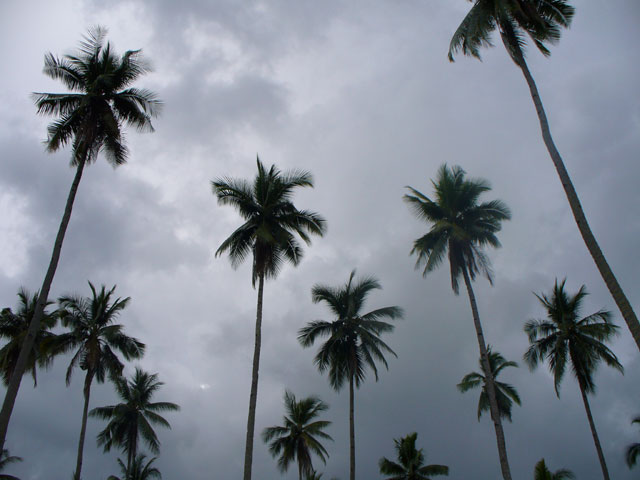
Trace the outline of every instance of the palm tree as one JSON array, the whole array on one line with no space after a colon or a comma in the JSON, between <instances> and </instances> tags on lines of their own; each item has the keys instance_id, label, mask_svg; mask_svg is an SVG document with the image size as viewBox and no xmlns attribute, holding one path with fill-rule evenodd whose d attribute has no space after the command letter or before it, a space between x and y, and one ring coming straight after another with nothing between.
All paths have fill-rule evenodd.
<instances>
[{"instance_id":1,"label":"palm tree","mask_svg":"<svg viewBox=\"0 0 640 480\"><path fill-rule=\"evenodd\" d=\"M517 363L512 361L507 361L499 352L493 352L490 345L487 348L491 373L495 383L496 396L500 417L511 421L511 411L514 401L517 405L521 405L520 397L514 387L510 385L496 380L497 377L504 368L511 367L518 367ZM482 390L479 398L477 415L479 421L483 412L491 410L488 399L485 376L477 372L472 372L464 376L462 380L457 386L462 393L482 385ZM478 359L481 372L484 372L482 359Z\"/></svg>"},{"instance_id":2,"label":"palm tree","mask_svg":"<svg viewBox=\"0 0 640 480\"><path fill-rule=\"evenodd\" d=\"M535 465L534 476L534 480L564 480L576 478L570 470L564 469L557 470L556 472L551 472L547 467L543 458Z\"/></svg>"},{"instance_id":3,"label":"palm tree","mask_svg":"<svg viewBox=\"0 0 640 480\"><path fill-rule=\"evenodd\" d=\"M160 472L157 468L152 466L153 462L158 458L156 457L151 458L148 462L144 463L146 456L143 454L138 454L129 466L126 466L121 459L116 459L122 472L122 477L118 477L114 475L109 476L106 480L149 480L155 478L161 480L162 476Z\"/></svg>"},{"instance_id":4,"label":"palm tree","mask_svg":"<svg viewBox=\"0 0 640 480\"><path fill-rule=\"evenodd\" d=\"M21 303L15 313L9 308L3 309L0 313L0 338L5 338L9 340L0 350L0 375L5 386L9 384L10 379L16 367L17 360L37 304L38 294L32 295L26 290L22 288L17 292ZM57 324L57 312L50 313L45 309L53 303L48 301L45 306L40 328L37 333L27 360L25 374L29 371L33 378L35 387L37 383L37 368L48 368L51 364L53 357L45 352L44 348L56 335L49 331Z\"/></svg>"},{"instance_id":5,"label":"palm tree","mask_svg":"<svg viewBox=\"0 0 640 480\"><path fill-rule=\"evenodd\" d=\"M564 291L565 279L560 284L556 281L551 295L535 295L546 309L547 318L543 320L528 320L523 328L529 339L530 346L523 357L532 370L546 360L553 375L556 395L559 396L559 387L569 361L579 385L582 397L604 478L609 479L608 471L589 405L587 393L595 393L594 372L602 359L606 364L623 372L623 368L615 355L604 343L613 337L619 328L610 322L611 313L601 310L579 319L582 302L587 294L583 284L575 295L570 296Z\"/></svg>"},{"instance_id":6,"label":"palm tree","mask_svg":"<svg viewBox=\"0 0 640 480\"><path fill-rule=\"evenodd\" d=\"M311 242L310 235L322 236L326 229L324 219L316 213L305 210L298 210L291 201L294 189L298 187L314 187L310 172L300 171L282 172L273 165L267 172L258 157L257 162L258 172L252 184L246 181L229 178L216 179L212 183L213 192L221 205L230 205L236 208L245 222L228 237L216 251L216 257L228 251L233 268L239 266L250 254L253 260L252 281L253 287L258 281L258 292L252 376L247 427L244 468L244 480L251 480L251 475L261 340L262 316L264 283L265 279L276 277L284 262L288 261L295 266L299 264L304 252L295 236L299 236L308 246Z\"/></svg>"},{"instance_id":7,"label":"palm tree","mask_svg":"<svg viewBox=\"0 0 640 480\"><path fill-rule=\"evenodd\" d=\"M367 367L371 368L377 382L378 376L376 361L380 362L388 369L388 365L384 355L385 351L397 357L393 350L378 337L383 333L390 332L395 328L390 324L380 320L385 318L394 319L402 317L403 313L401 307L393 306L380 308L364 314L360 312L369 293L373 290L382 288L375 277L366 277L354 283L355 270L353 270L345 287L337 288L316 284L312 289L312 299L314 303L325 302L336 317L335 321L329 322L320 320L311 322L305 327L299 330L298 339L303 347L309 347L320 337L329 337L317 353L314 362L321 373L328 371L330 385L336 390L340 390L347 381L349 385L350 466L350 480L355 480L355 439L354 416L354 386L358 388L365 379Z\"/></svg>"},{"instance_id":8,"label":"palm tree","mask_svg":"<svg viewBox=\"0 0 640 480\"><path fill-rule=\"evenodd\" d=\"M158 454L160 444L151 424L159 425L171 429L169 422L157 412L176 411L181 408L176 404L168 402L151 402L153 395L164 383L157 380L157 374L150 374L137 367L131 381L119 377L114 380L116 391L123 403L93 409L88 415L110 421L108 425L98 436L98 444L104 446L105 452L109 452L112 446L121 447L123 451L127 453L127 472L136 458L140 436L147 445L152 453Z\"/></svg>"},{"instance_id":9,"label":"palm tree","mask_svg":"<svg viewBox=\"0 0 640 480\"><path fill-rule=\"evenodd\" d=\"M559 40L562 27L568 28L574 15L574 8L565 0L475 0L474 5L464 19L452 37L449 50L449 59L453 62L453 54L460 50L464 54L480 58L479 48L486 46L491 46L490 37L494 28L499 31L502 41L510 57L521 70L527 82L538 117L544 142L560 179L579 230L587 248L629 328L638 347L640 350L640 323L630 303L617 280L592 232L571 179L553 140L544 108L536 85L525 60L524 47L526 43L526 35L530 37L536 47L546 56L550 56L549 44L554 44Z\"/></svg>"},{"instance_id":10,"label":"palm tree","mask_svg":"<svg viewBox=\"0 0 640 480\"><path fill-rule=\"evenodd\" d=\"M275 426L264 429L262 436L264 443L270 443L269 450L274 458L279 456L278 465L282 473L287 471L291 462L295 460L298 464L299 479L303 480L303 475L308 478L315 473L310 454L315 453L325 464L328 453L318 438L333 440L330 436L322 431L332 423L328 421L314 420L320 413L328 409L328 405L315 396L309 397L297 401L293 393L286 391L284 398L285 407L287 414L284 418L284 426Z\"/></svg>"},{"instance_id":11,"label":"palm tree","mask_svg":"<svg viewBox=\"0 0 640 480\"><path fill-rule=\"evenodd\" d=\"M123 325L114 323L121 312L129 303L130 297L112 299L115 286L108 291L102 286L99 293L89 281L92 297L64 296L58 299L62 324L71 331L61 334L56 342L56 352L75 352L66 372L66 382L69 386L74 368L78 366L86 372L83 391L84 397L84 404L74 480L80 480L91 384L94 379L99 383L104 383L107 373L112 380L120 377L124 366L114 351L119 351L126 360L138 359L144 354L145 345L138 340L123 333Z\"/></svg>"},{"instance_id":12,"label":"palm tree","mask_svg":"<svg viewBox=\"0 0 640 480\"><path fill-rule=\"evenodd\" d=\"M640 443L633 443L628 446L626 452L626 460L629 468L633 468L635 466L638 456L640 456ZM640 416L632 420L632 424L636 423L640 424Z\"/></svg>"},{"instance_id":13,"label":"palm tree","mask_svg":"<svg viewBox=\"0 0 640 480\"><path fill-rule=\"evenodd\" d=\"M0 471L5 469L5 467L13 463L21 462L24 460L20 457L16 456L11 456L8 449L3 449L0 458ZM20 480L19 478L8 474L0 473L0 480Z\"/></svg>"},{"instance_id":14,"label":"palm tree","mask_svg":"<svg viewBox=\"0 0 640 480\"><path fill-rule=\"evenodd\" d=\"M71 166L76 170L54 245L51 259L43 282L35 311L15 369L16 373L8 386L0 413L0 450L4 446L8 425L22 377L28 363L28 358L40 328L50 289L60 256L62 245L78 187L85 165L95 161L100 151L105 154L107 161L115 167L126 162L128 152L122 135L123 125L131 125L140 130L154 131L150 119L158 114L161 103L150 90L132 88L131 84L150 69L138 50L128 51L120 58L115 55L109 43L104 43L107 30L97 27L80 43L79 53L58 58L50 53L45 56L44 74L60 81L74 93L34 93L35 102L40 114L59 116L48 128L47 150L53 152L71 142L72 150Z\"/></svg>"},{"instance_id":15,"label":"palm tree","mask_svg":"<svg viewBox=\"0 0 640 480\"><path fill-rule=\"evenodd\" d=\"M455 294L459 294L459 276L463 277L468 294L481 357L486 375L486 383L491 415L495 430L502 474L505 480L511 480L505 440L487 349L471 282L479 274L483 274L492 284L492 277L489 260L481 249L486 246L499 247L500 243L495 234L501 229L501 222L510 219L510 211L502 201L495 200L478 204L480 195L491 190L487 181L476 179L466 179L464 170L458 166L449 169L445 163L439 169L437 179L433 184L435 191L435 201L409 186L412 195L405 195L404 199L410 206L417 217L431 225L430 231L415 241L411 253L417 255L416 269L424 265L423 276L437 268L448 255L450 267L452 288Z\"/></svg>"},{"instance_id":16,"label":"palm tree","mask_svg":"<svg viewBox=\"0 0 640 480\"><path fill-rule=\"evenodd\" d=\"M417 450L415 445L418 434L414 432L402 438L394 439L395 447L399 463L396 463L384 457L380 459L379 464L380 473L391 477L386 480L430 480L432 476L448 476L450 467L442 465L424 465L425 456L422 449Z\"/></svg>"}]
</instances>

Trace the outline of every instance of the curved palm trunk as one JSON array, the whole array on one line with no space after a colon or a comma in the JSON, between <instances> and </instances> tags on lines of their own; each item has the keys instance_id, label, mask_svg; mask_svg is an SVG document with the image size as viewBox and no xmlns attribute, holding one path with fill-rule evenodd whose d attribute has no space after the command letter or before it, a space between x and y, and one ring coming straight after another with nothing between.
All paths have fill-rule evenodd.
<instances>
[{"instance_id":1,"label":"curved palm trunk","mask_svg":"<svg viewBox=\"0 0 640 480\"><path fill-rule=\"evenodd\" d=\"M35 311L28 330L7 389L0 414L0 452L4 447L8 426L22 378L26 368L29 354L33 346L40 327L50 289L58 263L64 238L70 218L74 201L85 164L84 160L78 164L68 197L60 226L57 234L51 259L40 292Z\"/></svg>"},{"instance_id":2,"label":"curved palm trunk","mask_svg":"<svg viewBox=\"0 0 640 480\"><path fill-rule=\"evenodd\" d=\"M527 82L538 116L544 142L559 176L573 215L583 240L616 304L620 311L640 351L640 323L629 301L617 280L595 238L588 223L576 191L551 135L550 128L542 102L534 80L523 57L516 58L516 63L521 70ZM503 41L508 52L507 41L503 36Z\"/></svg>"},{"instance_id":3,"label":"curved palm trunk","mask_svg":"<svg viewBox=\"0 0 640 480\"><path fill-rule=\"evenodd\" d=\"M591 431L594 441L597 452L603 475L604 480L608 480L610 479L608 470L604 456L599 439L595 426L588 400L584 387L581 381L579 381L580 390L587 415Z\"/></svg>"},{"instance_id":4,"label":"curved palm trunk","mask_svg":"<svg viewBox=\"0 0 640 480\"><path fill-rule=\"evenodd\" d=\"M90 390L92 381L94 374L90 369L85 376L84 389L83 388L84 396L84 404L81 428L78 447L76 468L73 476L74 480L81 480L81 473L83 457L83 451L85 439L87 419L88 417L88 410L90 395Z\"/></svg>"},{"instance_id":5,"label":"curved palm trunk","mask_svg":"<svg viewBox=\"0 0 640 480\"><path fill-rule=\"evenodd\" d=\"M246 439L245 454L244 473L243 480L251 480L253 445L257 396L259 369L261 342L261 329L263 301L264 277L263 271L259 276L259 281L257 307L255 337L251 387Z\"/></svg>"},{"instance_id":6,"label":"curved palm trunk","mask_svg":"<svg viewBox=\"0 0 640 480\"><path fill-rule=\"evenodd\" d=\"M354 386L353 373L350 376L349 392L350 396L349 415L350 437L350 480L355 480L355 437L354 414Z\"/></svg>"},{"instance_id":7,"label":"curved palm trunk","mask_svg":"<svg viewBox=\"0 0 640 480\"><path fill-rule=\"evenodd\" d=\"M502 473L504 480L511 480L510 467L508 461L505 438L498 407L494 380L489 363L487 350L480 321L475 297L467 270L463 268L464 281L467 289L471 306L473 319L475 327L486 380L487 391L489 398L491 418L494 424L501 468Z\"/></svg>"}]
</instances>

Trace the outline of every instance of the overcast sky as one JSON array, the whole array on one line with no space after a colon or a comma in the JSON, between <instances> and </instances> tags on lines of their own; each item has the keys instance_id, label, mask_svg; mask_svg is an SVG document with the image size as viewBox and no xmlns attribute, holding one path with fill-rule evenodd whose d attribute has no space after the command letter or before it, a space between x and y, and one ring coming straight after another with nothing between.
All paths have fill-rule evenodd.
<instances>
[{"instance_id":1,"label":"overcast sky","mask_svg":"<svg viewBox=\"0 0 640 480\"><path fill-rule=\"evenodd\" d=\"M455 384L477 367L478 349L467 297L453 295L446 265L423 279L409 254L413 240L428 231L401 202L407 184L427 194L440 164L460 165L473 177L486 178L494 188L484 199L502 198L514 215L499 234L504 248L488 252L496 274L493 288L482 278L474 284L488 344L522 367L503 372L500 379L516 386L523 401L504 430L514 479L532 478L534 464L543 456L551 469L568 468L585 480L601 475L577 383L567 374L558 400L545 365L531 374L521 359L529 343L521 328L526 320L545 316L533 293L549 292L556 278L566 278L570 293L586 284L585 315L601 308L612 310L621 333L611 345L625 368L625 375L601 365L591 407L613 479L638 478L623 462L625 445L640 441L640 430L629 422L640 413L640 355L582 242L541 137L526 83L499 43L477 60L459 56L452 65L446 56L450 38L471 5L461 0L301 1L168 0L128 1L3 1L0 10L0 157L0 307L16 307L18 287L39 290L73 175L68 148L51 155L42 148L50 118L37 117L30 92L64 92L63 85L42 75L43 55L71 53L91 25L104 25L117 52L141 48L155 69L136 84L156 92L166 105L152 135L126 130L130 162L114 170L101 158L84 171L50 298L69 293L89 295L88 280L133 300L120 318L128 333L147 343L146 355L138 364L165 382L156 399L181 404L182 412L165 414L173 430L156 429L163 446L157 464L166 479L238 479L242 471L256 304L249 263L234 271L226 258L214 258L214 250L242 221L233 208L217 206L209 181L224 176L250 179L255 175L257 153L265 164L311 171L316 188L297 191L295 205L322 213L329 227L325 238L315 238L297 269L289 266L265 286L263 337L256 431L281 422L285 387L299 396L318 395L331 406L324 416L331 421L328 464L314 463L327 477L348 478L348 389L335 393L311 363L318 347L302 350L296 339L297 330L313 319L332 319L327 307L310 303L313 284L342 285L352 269L378 277L384 289L371 293L367 308L401 305L406 315L384 339L398 354L376 384L371 374L356 395L356 452L358 479L379 479L378 459L393 456L393 439L415 431L429 463L447 464L454 479L494 479L500 475L494 432L488 416L476 421L477 392L459 393ZM640 135L638 0L575 0L575 20L547 60L531 48L527 57L546 107L555 138L601 246L637 313L640 309L640 196L638 192ZM24 378L11 422L6 446L25 461L6 470L24 479L69 479L74 468L82 409L82 371L65 388L64 373L70 359L64 356L40 376L37 390ZM89 419L83 478L100 480L118 472L116 451L104 455L94 441L105 422ZM253 467L255 479L298 478L295 467L283 477L257 434ZM93 384L90 408L118 402L111 384Z\"/></svg>"}]
</instances>

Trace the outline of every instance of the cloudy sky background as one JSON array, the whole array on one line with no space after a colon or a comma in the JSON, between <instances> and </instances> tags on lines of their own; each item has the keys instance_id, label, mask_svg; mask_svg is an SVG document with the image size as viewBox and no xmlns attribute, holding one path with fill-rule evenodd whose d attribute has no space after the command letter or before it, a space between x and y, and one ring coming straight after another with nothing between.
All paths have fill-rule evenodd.
<instances>
[{"instance_id":1,"label":"cloudy sky background","mask_svg":"<svg viewBox=\"0 0 640 480\"><path fill-rule=\"evenodd\" d=\"M316 283L343 285L352 269L378 277L384 289L371 293L368 309L397 304L407 312L387 341L398 354L376 384L372 375L356 394L357 478L379 478L377 460L393 456L393 439L415 431L430 463L449 464L452 478L496 478L500 475L494 433L488 417L476 422L477 392L459 394L455 386L466 373L477 369L478 350L467 297L453 295L446 266L423 279L409 254L412 242L429 228L414 218L401 200L407 184L430 195L431 181L441 163L460 164L470 176L488 179L494 188L485 199L501 198L514 213L499 235L504 248L489 252L496 273L493 288L483 279L474 284L487 340L508 359L522 363L500 377L517 387L524 403L505 427L513 478L531 478L534 464L543 456L552 469L569 468L582 480L601 476L577 383L568 375L557 400L546 366L531 374L520 360L528 345L522 323L545 314L532 292L549 292L556 277L566 277L569 292L588 286L584 315L602 308L613 310L621 333L611 346L625 367L625 375L603 366L596 375L598 393L590 401L613 479L636 478L623 462L624 447L640 438L630 419L640 414L640 355L582 242L542 140L526 83L501 47L483 51L483 62L460 56L453 65L446 58L450 37L468 10L468 2L396 0L375 2L121 1L52 1L3 2L0 8L0 55L4 68L0 88L0 306L17 306L17 288L39 289L72 178L68 149L48 155L42 145L50 118L37 118L30 92L62 92L62 86L41 74L44 53L71 53L90 25L105 25L117 52L140 48L156 68L136 85L155 90L166 104L153 135L127 131L130 163L114 170L101 158L84 172L51 295L90 294L87 281L117 287L116 293L133 301L120 318L128 333L147 343L147 355L138 363L166 383L156 398L181 404L182 412L167 414L173 430L157 430L163 447L157 464L165 479L238 478L242 470L257 293L251 288L249 263L236 270L212 252L242 221L232 208L217 206L209 181L222 176L253 178L257 153L265 164L312 171L316 188L298 191L295 205L321 213L328 220L328 234L313 242L299 268L288 267L265 287L264 327L256 432L281 421L284 388L300 396L317 394L330 404L330 457L323 478L348 477L348 391L334 392L311 363L317 348L303 350L295 333L311 319L332 319L324 306L311 304L310 289ZM640 310L639 201L640 102L637 89L640 6L636 0L577 1L574 22L548 60L530 49L528 58L546 106L554 134L598 240L636 311ZM24 479L68 479L74 468L82 405L82 371L66 389L63 375L70 358L58 358L50 372L41 372L37 390L25 377L11 422L7 446L26 460L9 471ZM116 472L118 452L103 454L94 441L104 422L89 419L83 478L100 480ZM263 442L255 437L254 479L281 478ZM111 385L93 384L90 408L118 402ZM284 478L297 478L294 468Z\"/></svg>"}]
</instances>

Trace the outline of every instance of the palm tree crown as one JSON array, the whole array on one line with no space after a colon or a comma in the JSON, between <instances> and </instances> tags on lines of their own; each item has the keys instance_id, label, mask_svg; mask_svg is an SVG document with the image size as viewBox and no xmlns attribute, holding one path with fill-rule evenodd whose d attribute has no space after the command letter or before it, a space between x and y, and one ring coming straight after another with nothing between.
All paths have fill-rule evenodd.
<instances>
[{"instance_id":1,"label":"palm tree crown","mask_svg":"<svg viewBox=\"0 0 640 480\"><path fill-rule=\"evenodd\" d=\"M490 411L489 399L486 389L486 376L477 372L473 372L466 375L457 386L460 391L464 392L482 385L482 390L479 398L477 415L479 421L483 412ZM520 406L521 402L520 398L514 387L506 383L495 381L496 395L499 413L501 417L512 421L511 413L513 402ZM492 351L491 346L487 347L489 363L494 380L503 369L509 367L518 367L517 363L512 361L507 361L500 353ZM482 359L479 359L480 372L484 372Z\"/></svg>"},{"instance_id":2,"label":"palm tree crown","mask_svg":"<svg viewBox=\"0 0 640 480\"><path fill-rule=\"evenodd\" d=\"M570 470L564 469L560 469L552 473L547 467L543 458L535 465L534 476L534 480L566 480L575 478L575 476Z\"/></svg>"},{"instance_id":3,"label":"palm tree crown","mask_svg":"<svg viewBox=\"0 0 640 480\"><path fill-rule=\"evenodd\" d=\"M156 467L152 466L157 457L154 457L145 463L146 455L138 454L128 468L121 459L116 459L122 472L122 477L118 477L114 475L109 476L106 480L142 480L161 479L162 477L160 472Z\"/></svg>"},{"instance_id":4,"label":"palm tree crown","mask_svg":"<svg viewBox=\"0 0 640 480\"><path fill-rule=\"evenodd\" d=\"M417 450L415 445L418 434L414 432L400 439L394 439L395 447L399 463L394 462L384 457L380 459L379 464L380 473L389 476L386 480L430 480L431 476L449 475L449 467L442 465L424 465L425 456L422 449Z\"/></svg>"},{"instance_id":5,"label":"palm tree crown","mask_svg":"<svg viewBox=\"0 0 640 480\"><path fill-rule=\"evenodd\" d=\"M315 453L325 464L328 454L324 447L320 442L318 438L332 440L323 430L332 423L328 421L314 420L320 413L328 409L328 405L316 397L308 397L297 401L293 393L285 391L284 401L287 414L283 417L284 424L280 426L275 426L264 429L262 436L264 443L270 443L269 450L273 457L279 456L278 465L282 472L286 472L291 462L295 460L298 464L300 480L304 476L310 476L314 471L311 458L311 453Z\"/></svg>"},{"instance_id":6,"label":"palm tree crown","mask_svg":"<svg viewBox=\"0 0 640 480\"><path fill-rule=\"evenodd\" d=\"M11 456L8 449L3 449L0 456L0 471L4 470L7 466L13 463L21 462L24 460L18 456ZM0 480L21 480L17 477L4 473L0 473Z\"/></svg>"},{"instance_id":7,"label":"palm tree crown","mask_svg":"<svg viewBox=\"0 0 640 480\"><path fill-rule=\"evenodd\" d=\"M636 464L638 456L640 456L640 443L633 443L628 446L626 450L626 455L625 455L627 463L629 468L633 468ZM632 420L632 423L640 424L640 415Z\"/></svg>"}]
</instances>

